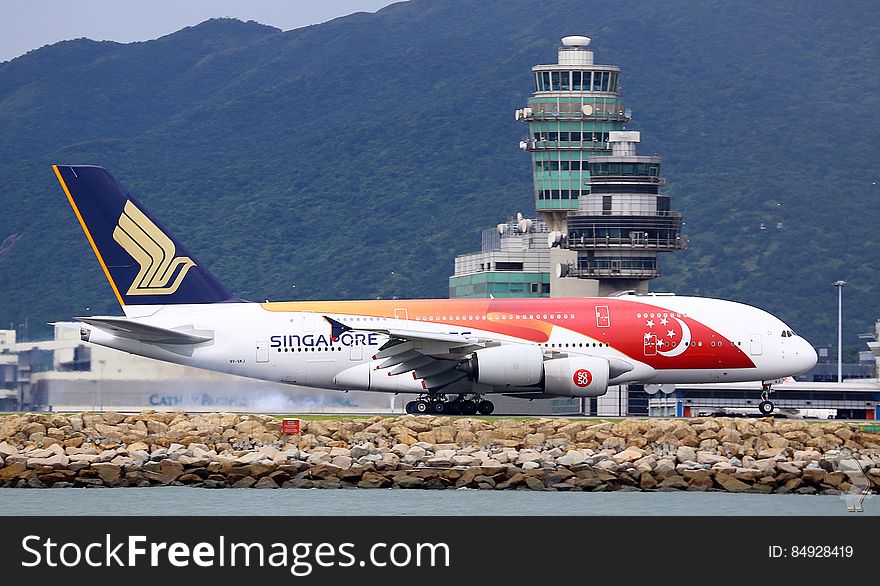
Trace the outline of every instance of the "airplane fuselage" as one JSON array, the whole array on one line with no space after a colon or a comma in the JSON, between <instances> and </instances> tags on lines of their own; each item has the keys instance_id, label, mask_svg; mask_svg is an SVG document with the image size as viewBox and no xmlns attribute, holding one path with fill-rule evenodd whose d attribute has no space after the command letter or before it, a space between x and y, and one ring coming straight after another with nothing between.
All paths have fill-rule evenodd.
<instances>
[{"instance_id":1,"label":"airplane fuselage","mask_svg":"<svg viewBox=\"0 0 880 586\"><path fill-rule=\"evenodd\" d=\"M609 383L680 383L766 381L800 373L816 363L813 348L775 316L751 306L717 299L660 295L626 297L567 299L500 299L333 301L150 306L126 307L129 319L171 329L210 333L213 341L189 346L150 344L116 337L97 329L90 331L91 342L166 361L258 379L326 389L421 393L425 390L411 371L397 374L377 368L383 361L373 358L390 337L370 329L402 330L476 338L489 337L507 343L540 346L548 358L559 356L589 356L624 360L635 367ZM326 316L353 328L334 339ZM512 390L498 387L481 391L492 393Z\"/></svg>"}]
</instances>

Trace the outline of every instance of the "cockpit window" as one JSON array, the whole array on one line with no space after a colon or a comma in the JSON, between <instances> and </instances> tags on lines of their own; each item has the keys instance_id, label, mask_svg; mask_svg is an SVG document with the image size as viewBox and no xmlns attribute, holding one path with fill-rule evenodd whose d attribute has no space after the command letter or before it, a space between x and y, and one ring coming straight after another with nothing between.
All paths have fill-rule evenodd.
<instances>
[{"instance_id":1,"label":"cockpit window","mask_svg":"<svg viewBox=\"0 0 880 586\"><path fill-rule=\"evenodd\" d=\"M782 337L794 337L796 334L791 330L784 330L782 333Z\"/></svg>"}]
</instances>

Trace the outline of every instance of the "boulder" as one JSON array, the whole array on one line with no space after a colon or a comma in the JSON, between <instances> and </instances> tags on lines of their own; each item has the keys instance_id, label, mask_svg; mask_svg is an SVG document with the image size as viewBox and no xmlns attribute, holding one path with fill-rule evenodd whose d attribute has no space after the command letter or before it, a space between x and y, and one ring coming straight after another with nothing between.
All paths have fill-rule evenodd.
<instances>
[{"instance_id":1,"label":"boulder","mask_svg":"<svg viewBox=\"0 0 880 586\"><path fill-rule=\"evenodd\" d=\"M570 451L556 459L556 463L559 465L569 467L584 463L586 460L586 456L580 451Z\"/></svg>"},{"instance_id":2,"label":"boulder","mask_svg":"<svg viewBox=\"0 0 880 586\"><path fill-rule=\"evenodd\" d=\"M276 489L280 487L273 478L268 476L265 476L253 484L253 488L258 489Z\"/></svg>"},{"instance_id":3,"label":"boulder","mask_svg":"<svg viewBox=\"0 0 880 586\"><path fill-rule=\"evenodd\" d=\"M391 485L391 481L383 475L373 472L368 471L363 474L360 480L357 484L358 488L383 488Z\"/></svg>"},{"instance_id":4,"label":"boulder","mask_svg":"<svg viewBox=\"0 0 880 586\"><path fill-rule=\"evenodd\" d=\"M539 491L545 489L545 484L540 478L532 476L526 476L524 480L526 486L531 490Z\"/></svg>"},{"instance_id":5,"label":"boulder","mask_svg":"<svg viewBox=\"0 0 880 586\"><path fill-rule=\"evenodd\" d=\"M249 488L253 486L257 481L253 477L247 476L237 481L230 486L233 488Z\"/></svg>"},{"instance_id":6,"label":"boulder","mask_svg":"<svg viewBox=\"0 0 880 586\"><path fill-rule=\"evenodd\" d=\"M686 446L680 446L676 451L676 457L678 461L682 463L689 462L696 462L697 458L696 451L692 447Z\"/></svg>"},{"instance_id":7,"label":"boulder","mask_svg":"<svg viewBox=\"0 0 880 586\"><path fill-rule=\"evenodd\" d=\"M712 471L704 469L693 469L691 470L685 470L682 475L688 483L689 487L707 490L713 487Z\"/></svg>"},{"instance_id":8,"label":"boulder","mask_svg":"<svg viewBox=\"0 0 880 586\"><path fill-rule=\"evenodd\" d=\"M60 454L54 454L50 456L42 458L28 458L27 463L27 468L36 468L42 466L46 466L54 468L62 468L68 465L69 461L68 455Z\"/></svg>"},{"instance_id":9,"label":"boulder","mask_svg":"<svg viewBox=\"0 0 880 586\"><path fill-rule=\"evenodd\" d=\"M6 457L20 454L17 448L5 441L0 442L0 456Z\"/></svg>"},{"instance_id":10,"label":"boulder","mask_svg":"<svg viewBox=\"0 0 880 586\"><path fill-rule=\"evenodd\" d=\"M728 459L727 457L711 452L704 451L700 451L696 453L696 461L701 464L707 464L712 465L721 462L727 463Z\"/></svg>"},{"instance_id":11,"label":"boulder","mask_svg":"<svg viewBox=\"0 0 880 586\"><path fill-rule=\"evenodd\" d=\"M170 459L165 459L160 462L149 462L143 465L141 473L146 479L164 484L168 484L173 481L182 474L184 469L182 464Z\"/></svg>"},{"instance_id":12,"label":"boulder","mask_svg":"<svg viewBox=\"0 0 880 586\"><path fill-rule=\"evenodd\" d=\"M746 492L750 487L750 485L745 483L731 475L723 473L719 473L715 475L715 481L718 486L729 492Z\"/></svg>"},{"instance_id":13,"label":"boulder","mask_svg":"<svg viewBox=\"0 0 880 586\"><path fill-rule=\"evenodd\" d=\"M629 447L622 451L611 456L611 458L615 463L620 464L631 462L642 459L647 453L643 450L636 447Z\"/></svg>"},{"instance_id":14,"label":"boulder","mask_svg":"<svg viewBox=\"0 0 880 586\"><path fill-rule=\"evenodd\" d=\"M644 490L648 490L653 489L657 487L658 483L654 477L648 472L643 472L640 477L639 484L640 488Z\"/></svg>"},{"instance_id":15,"label":"boulder","mask_svg":"<svg viewBox=\"0 0 880 586\"><path fill-rule=\"evenodd\" d=\"M677 474L669 475L661 481L658 486L659 489L676 490L686 490L689 486L688 482L681 476Z\"/></svg>"},{"instance_id":16,"label":"boulder","mask_svg":"<svg viewBox=\"0 0 880 586\"><path fill-rule=\"evenodd\" d=\"M105 484L114 484L120 477L122 469L119 465L107 462L109 463L95 463L90 467L98 471L98 476L103 480Z\"/></svg>"},{"instance_id":17,"label":"boulder","mask_svg":"<svg viewBox=\"0 0 880 586\"><path fill-rule=\"evenodd\" d=\"M27 470L27 464L21 462L11 464L7 464L4 468L0 469L0 481L5 481L14 479Z\"/></svg>"},{"instance_id":18,"label":"boulder","mask_svg":"<svg viewBox=\"0 0 880 586\"><path fill-rule=\"evenodd\" d=\"M657 463L653 471L653 474L655 478L662 481L664 479L676 473L675 461L671 458L662 458Z\"/></svg>"}]
</instances>

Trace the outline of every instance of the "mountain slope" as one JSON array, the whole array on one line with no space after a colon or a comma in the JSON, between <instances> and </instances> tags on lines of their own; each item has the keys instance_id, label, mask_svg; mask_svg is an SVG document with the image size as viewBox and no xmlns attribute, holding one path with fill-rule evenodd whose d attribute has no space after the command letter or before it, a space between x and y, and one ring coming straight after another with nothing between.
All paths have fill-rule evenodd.
<instances>
[{"instance_id":1,"label":"mountain slope","mask_svg":"<svg viewBox=\"0 0 880 586\"><path fill-rule=\"evenodd\" d=\"M822 3L784 2L545 2L539 11L525 1L418 0L287 32L253 23L215 19L150 42L126 45L77 40L46 47L0 65L0 210L0 241L14 235L18 240L0 251L0 324L51 321L90 311L114 311L113 298L48 166L55 162L95 163L107 167L239 295L254 299L444 296L454 255L479 247L479 230L514 212L533 210L529 160L516 146L526 130L511 114L531 94L530 66L554 61L558 39L565 34L590 34L597 61L622 66L623 94L643 135L643 151L662 154L674 208L685 212L690 250L663 256L664 276L653 288L736 299L772 310L818 344L832 343L836 335L836 279L847 279L845 315L851 335L867 330L878 315L877 213L870 203L877 197L878 97L871 84L880 53L871 25L880 11L874 2L850 2L833 9Z\"/></svg>"}]
</instances>

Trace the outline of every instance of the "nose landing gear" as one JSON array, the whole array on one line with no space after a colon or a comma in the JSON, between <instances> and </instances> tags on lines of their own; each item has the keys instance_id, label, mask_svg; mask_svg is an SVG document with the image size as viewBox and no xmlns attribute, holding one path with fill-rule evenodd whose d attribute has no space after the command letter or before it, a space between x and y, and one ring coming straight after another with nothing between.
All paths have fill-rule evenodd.
<instances>
[{"instance_id":1,"label":"nose landing gear","mask_svg":"<svg viewBox=\"0 0 880 586\"><path fill-rule=\"evenodd\" d=\"M770 401L770 394L772 391L770 382L762 384L761 401L758 406L759 410L763 415L768 416L772 414L774 410L774 405L772 401Z\"/></svg>"},{"instance_id":2,"label":"nose landing gear","mask_svg":"<svg viewBox=\"0 0 880 586\"><path fill-rule=\"evenodd\" d=\"M478 413L489 416L494 410L494 404L488 400L481 399L480 395L469 395L461 394L452 400L448 400L445 394L434 393L420 396L417 400L408 402L405 407L406 413L413 414L474 415Z\"/></svg>"}]
</instances>

